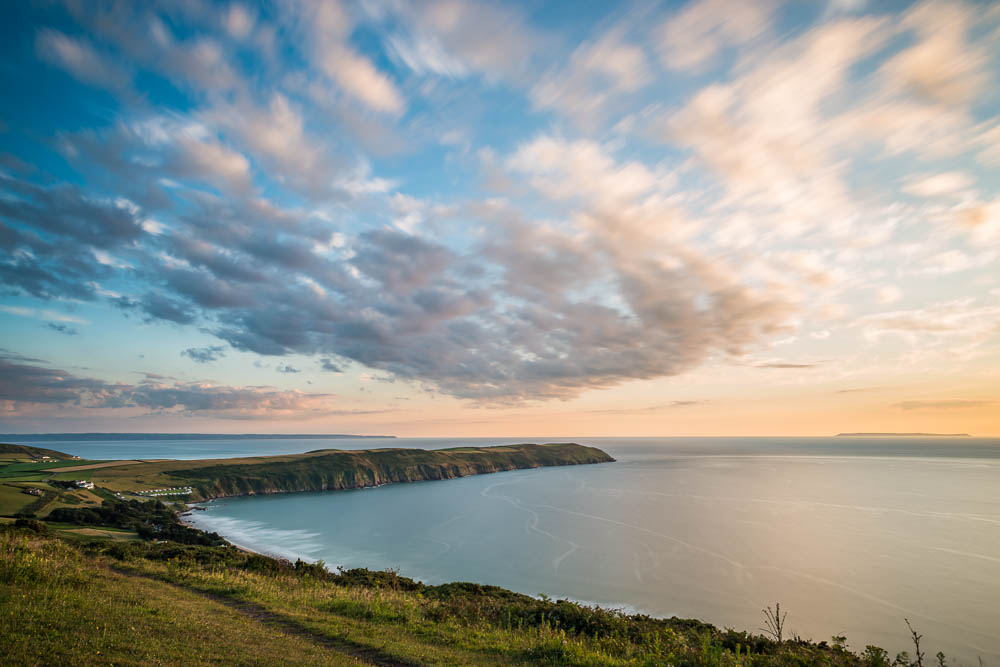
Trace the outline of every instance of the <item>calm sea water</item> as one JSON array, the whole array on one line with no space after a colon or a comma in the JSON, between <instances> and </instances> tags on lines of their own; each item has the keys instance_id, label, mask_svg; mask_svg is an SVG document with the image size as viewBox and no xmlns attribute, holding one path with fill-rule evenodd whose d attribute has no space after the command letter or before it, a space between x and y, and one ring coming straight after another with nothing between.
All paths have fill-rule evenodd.
<instances>
[{"instance_id":1,"label":"calm sea water","mask_svg":"<svg viewBox=\"0 0 1000 667\"><path fill-rule=\"evenodd\" d=\"M608 439L574 439L600 447L619 459L612 464L531 470L354 491L215 500L193 518L201 528L217 531L238 544L284 557L323 560L330 566L390 568L430 583L464 580L495 584L529 594L544 594L665 616L695 617L723 626L756 631L763 624L762 607L780 601L792 633L819 641L841 633L856 650L875 643L894 652L909 648L904 616L921 632L930 655L940 650L966 664L1000 664L1000 439L826 439L722 438ZM93 458L245 456L323 448L442 447L463 443L500 444L514 440L403 439L338 441L245 441L110 443L49 443L45 446Z\"/></svg>"}]
</instances>

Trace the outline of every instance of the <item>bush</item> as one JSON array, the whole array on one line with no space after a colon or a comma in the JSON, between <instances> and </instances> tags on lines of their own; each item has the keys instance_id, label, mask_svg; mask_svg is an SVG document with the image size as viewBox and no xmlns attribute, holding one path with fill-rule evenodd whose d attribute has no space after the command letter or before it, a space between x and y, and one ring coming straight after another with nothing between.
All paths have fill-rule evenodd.
<instances>
[{"instance_id":1,"label":"bush","mask_svg":"<svg viewBox=\"0 0 1000 667\"><path fill-rule=\"evenodd\" d=\"M17 518L14 523L14 527L28 530L34 533L43 534L48 534L48 527L44 523L33 518Z\"/></svg>"},{"instance_id":2,"label":"bush","mask_svg":"<svg viewBox=\"0 0 1000 667\"><path fill-rule=\"evenodd\" d=\"M211 546L219 546L227 544L218 534L190 528L180 522L175 512L159 501L116 500L112 501L106 500L97 508L58 508L49 513L48 520L83 525L94 525L111 526L134 530L145 540L167 540L184 544Z\"/></svg>"},{"instance_id":3,"label":"bush","mask_svg":"<svg viewBox=\"0 0 1000 667\"><path fill-rule=\"evenodd\" d=\"M405 591L419 591L425 587L422 583L409 578L400 576L397 572L391 570L375 571L363 568L356 568L347 570L339 569L337 574L331 576L331 580L342 586L354 586Z\"/></svg>"}]
</instances>

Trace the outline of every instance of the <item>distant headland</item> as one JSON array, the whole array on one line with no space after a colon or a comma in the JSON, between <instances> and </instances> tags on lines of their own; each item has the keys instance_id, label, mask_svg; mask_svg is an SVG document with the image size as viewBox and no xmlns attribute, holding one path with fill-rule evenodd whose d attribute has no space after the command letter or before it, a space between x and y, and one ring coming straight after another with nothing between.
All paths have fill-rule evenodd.
<instances>
[{"instance_id":1,"label":"distant headland","mask_svg":"<svg viewBox=\"0 0 1000 667\"><path fill-rule=\"evenodd\" d=\"M175 433L37 433L33 434L0 434L0 440L8 442L93 441L172 440L227 440L250 439L370 439L395 439L394 435L317 434L267 434Z\"/></svg>"},{"instance_id":2,"label":"distant headland","mask_svg":"<svg viewBox=\"0 0 1000 667\"><path fill-rule=\"evenodd\" d=\"M972 437L967 433L934 433L912 432L849 432L847 433L840 433L835 437Z\"/></svg>"}]
</instances>

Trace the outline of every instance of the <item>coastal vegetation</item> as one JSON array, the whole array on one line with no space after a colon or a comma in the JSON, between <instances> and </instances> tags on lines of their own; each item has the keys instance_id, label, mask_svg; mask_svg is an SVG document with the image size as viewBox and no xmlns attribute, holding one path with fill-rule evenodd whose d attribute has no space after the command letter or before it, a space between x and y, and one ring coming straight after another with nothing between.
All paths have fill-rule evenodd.
<instances>
[{"instance_id":1,"label":"coastal vegetation","mask_svg":"<svg viewBox=\"0 0 1000 667\"><path fill-rule=\"evenodd\" d=\"M331 572L321 563L287 562L222 546L180 544L173 541L69 541L53 536L46 523L22 519L18 525L0 526L0 606L7 612L0 616L0 650L11 664L59 663L82 664L180 664L201 663L422 665L426 664L677 665L916 665L904 654L891 663L885 651L872 646L856 654L838 637L829 643L767 637L680 618L662 619L523 595L492 586L468 583L428 586L390 571L351 570Z\"/></svg>"},{"instance_id":2,"label":"coastal vegetation","mask_svg":"<svg viewBox=\"0 0 1000 667\"><path fill-rule=\"evenodd\" d=\"M0 461L21 460L39 460L44 457L48 457L54 459L64 459L68 460L76 457L59 451L43 448L23 445L4 443L0 443Z\"/></svg>"}]
</instances>

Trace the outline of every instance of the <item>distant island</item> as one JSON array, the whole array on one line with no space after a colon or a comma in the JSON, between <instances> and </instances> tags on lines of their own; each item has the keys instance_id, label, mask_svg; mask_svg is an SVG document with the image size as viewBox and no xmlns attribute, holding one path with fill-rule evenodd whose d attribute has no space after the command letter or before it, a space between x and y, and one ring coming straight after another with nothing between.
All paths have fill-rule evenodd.
<instances>
[{"instance_id":1,"label":"distant island","mask_svg":"<svg viewBox=\"0 0 1000 667\"><path fill-rule=\"evenodd\" d=\"M967 433L934 433L912 432L859 432L849 433L840 433L835 437L972 437Z\"/></svg>"},{"instance_id":2,"label":"distant island","mask_svg":"<svg viewBox=\"0 0 1000 667\"><path fill-rule=\"evenodd\" d=\"M0 434L0 440L8 442L93 441L172 440L200 440L281 439L299 440L318 439L395 439L394 435L317 434L248 434L160 433L47 433L25 434Z\"/></svg>"}]
</instances>

